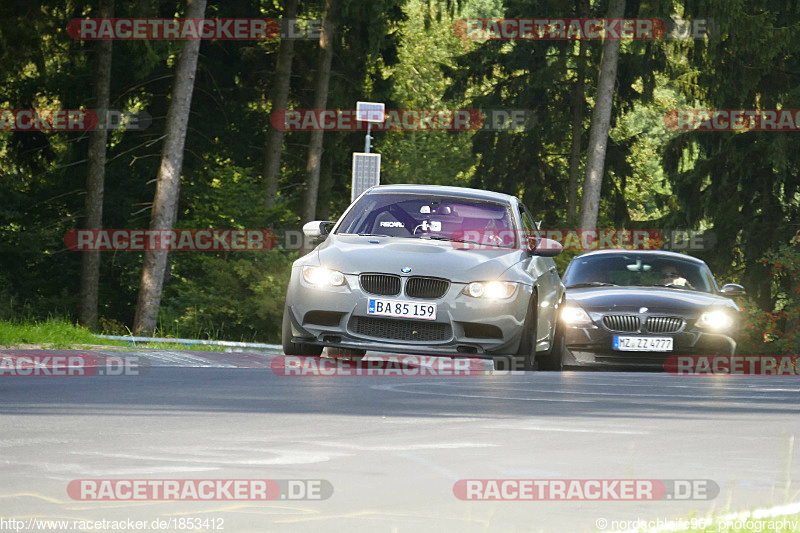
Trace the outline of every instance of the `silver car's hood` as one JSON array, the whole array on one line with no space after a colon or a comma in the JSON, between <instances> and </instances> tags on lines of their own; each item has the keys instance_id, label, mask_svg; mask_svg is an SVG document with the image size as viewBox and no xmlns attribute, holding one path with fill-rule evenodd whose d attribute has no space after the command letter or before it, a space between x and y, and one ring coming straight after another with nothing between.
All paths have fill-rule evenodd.
<instances>
[{"instance_id":1,"label":"silver car's hood","mask_svg":"<svg viewBox=\"0 0 800 533\"><path fill-rule=\"evenodd\" d=\"M407 267L412 270L405 275L440 277L456 282L467 282L500 279L501 275L512 266L526 257L521 250L482 250L457 249L451 242L391 237L376 237L332 234L315 251L318 255L319 264L349 274L358 274L366 272L378 272L402 275L401 268Z\"/></svg>"}]
</instances>

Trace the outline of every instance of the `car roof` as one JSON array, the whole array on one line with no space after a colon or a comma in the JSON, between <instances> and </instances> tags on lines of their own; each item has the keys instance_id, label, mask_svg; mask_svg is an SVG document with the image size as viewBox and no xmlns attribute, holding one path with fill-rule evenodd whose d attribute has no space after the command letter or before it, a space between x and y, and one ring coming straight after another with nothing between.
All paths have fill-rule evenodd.
<instances>
[{"instance_id":1,"label":"car roof","mask_svg":"<svg viewBox=\"0 0 800 533\"><path fill-rule=\"evenodd\" d=\"M588 252L575 257L575 258L599 255L610 255L628 253L646 254L656 256L667 257L684 260L688 260L700 264L705 265L705 262L698 258L685 254L664 250L648 250L626 249L603 249Z\"/></svg>"},{"instance_id":2,"label":"car roof","mask_svg":"<svg viewBox=\"0 0 800 533\"><path fill-rule=\"evenodd\" d=\"M436 194L457 196L478 199L497 201L505 203L511 203L517 200L516 197L507 194L496 192L463 187L432 185L402 184L396 185L378 185L370 188L366 193L406 193L429 194Z\"/></svg>"}]
</instances>

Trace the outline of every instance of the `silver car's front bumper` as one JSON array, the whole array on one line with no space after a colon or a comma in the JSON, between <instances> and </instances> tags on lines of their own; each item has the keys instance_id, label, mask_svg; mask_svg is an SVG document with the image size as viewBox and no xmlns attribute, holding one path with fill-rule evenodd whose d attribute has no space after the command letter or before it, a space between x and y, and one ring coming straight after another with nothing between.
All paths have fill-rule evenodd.
<instances>
[{"instance_id":1,"label":"silver car's front bumper","mask_svg":"<svg viewBox=\"0 0 800 533\"><path fill-rule=\"evenodd\" d=\"M512 354L517 352L532 291L531 286L519 283L513 296L503 300L474 298L462 293L465 283L451 283L448 292L441 298L432 300L414 299L403 296L378 296L362 291L357 275L347 275L345 286L320 288L309 284L302 277L302 267L292 269L292 275L287 296L287 309L291 323L294 342L339 347L414 354L488 356L496 354ZM367 314L368 298L379 298L420 303L435 303L437 307L436 320L383 317Z\"/></svg>"}]
</instances>

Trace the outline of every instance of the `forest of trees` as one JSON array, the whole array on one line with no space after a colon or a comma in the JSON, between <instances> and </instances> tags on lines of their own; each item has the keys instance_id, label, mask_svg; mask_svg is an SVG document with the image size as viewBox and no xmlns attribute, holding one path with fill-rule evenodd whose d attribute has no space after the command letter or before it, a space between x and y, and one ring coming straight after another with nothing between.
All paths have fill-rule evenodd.
<instances>
[{"instance_id":1,"label":"forest of trees","mask_svg":"<svg viewBox=\"0 0 800 533\"><path fill-rule=\"evenodd\" d=\"M800 4L793 0L447 0L39 0L6 0L0 4L0 109L82 109L142 112L153 119L146 128L82 131L0 131L0 320L63 317L102 332L157 331L163 334L234 340L277 341L290 263L301 253L295 250L199 252L75 252L64 245L69 230L107 228L228 228L297 229L309 219L335 219L349 205L351 156L364 147L364 132L284 132L270 124L271 112L286 109L353 109L357 100L384 102L387 109L524 109L537 118L522 131L387 131L374 133L373 150L382 155L381 182L471 186L519 195L548 228L677 228L713 232L716 246L694 253L709 263L719 282L742 282L749 295L740 302L750 318L745 350L800 351L800 241L800 131L686 131L668 127L671 109L800 110L800 39L792 33L800 23ZM244 18L321 20L319 38L247 40L79 40L66 30L73 19L98 18ZM660 18L672 29L698 19L715 30L700 38L545 40L464 39L458 30L462 18ZM574 253L559 256L562 268Z\"/></svg>"}]
</instances>

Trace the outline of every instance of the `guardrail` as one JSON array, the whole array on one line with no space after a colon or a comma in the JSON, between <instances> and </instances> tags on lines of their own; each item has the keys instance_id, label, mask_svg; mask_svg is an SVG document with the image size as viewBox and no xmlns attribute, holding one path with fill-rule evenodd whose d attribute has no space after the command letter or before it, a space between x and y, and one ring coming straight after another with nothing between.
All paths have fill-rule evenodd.
<instances>
[{"instance_id":1,"label":"guardrail","mask_svg":"<svg viewBox=\"0 0 800 533\"><path fill-rule=\"evenodd\" d=\"M111 340L126 341L132 344L141 343L164 343L179 344L188 346L197 345L208 345L225 347L227 352L251 350L266 351L272 353L283 354L282 346L262 343L254 343L227 341L221 341L190 339L176 338L160 338L135 336L97 335L98 338Z\"/></svg>"}]
</instances>

